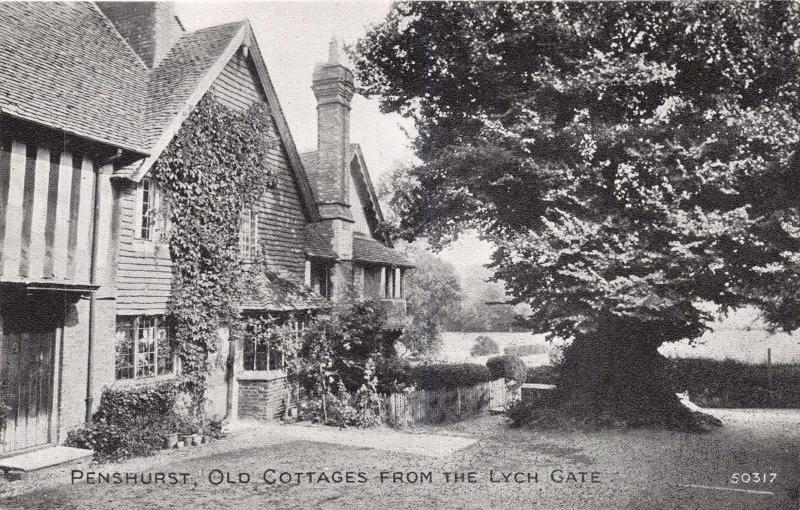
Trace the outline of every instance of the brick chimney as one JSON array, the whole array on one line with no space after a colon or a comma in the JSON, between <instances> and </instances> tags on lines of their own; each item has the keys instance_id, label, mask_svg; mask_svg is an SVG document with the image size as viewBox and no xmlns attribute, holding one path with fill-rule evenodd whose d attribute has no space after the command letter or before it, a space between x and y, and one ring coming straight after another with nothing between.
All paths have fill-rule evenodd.
<instances>
[{"instance_id":1,"label":"brick chimney","mask_svg":"<svg viewBox=\"0 0 800 510\"><path fill-rule=\"evenodd\" d=\"M97 6L113 24L117 30L150 69L154 68L163 59L174 44L185 31L176 15L173 2L96 2Z\"/></svg>"},{"instance_id":2,"label":"brick chimney","mask_svg":"<svg viewBox=\"0 0 800 510\"><path fill-rule=\"evenodd\" d=\"M314 171L314 179L317 184L318 198L323 216L337 216L350 219L348 186L350 169L349 165L350 151L350 103L354 93L354 77L352 72L340 62L338 41L334 38L330 41L328 61L315 65L312 89L317 99L318 127L318 164Z\"/></svg>"}]
</instances>

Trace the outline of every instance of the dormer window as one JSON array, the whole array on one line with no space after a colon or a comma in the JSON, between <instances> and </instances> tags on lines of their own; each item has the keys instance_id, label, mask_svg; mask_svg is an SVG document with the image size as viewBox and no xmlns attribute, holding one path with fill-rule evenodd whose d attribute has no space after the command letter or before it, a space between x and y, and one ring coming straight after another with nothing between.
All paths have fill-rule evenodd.
<instances>
[{"instance_id":1,"label":"dormer window","mask_svg":"<svg viewBox=\"0 0 800 510\"><path fill-rule=\"evenodd\" d=\"M253 212L251 208L245 208L242 212L241 216L239 234L239 241L240 255L243 260L250 261L254 259L256 255L258 246L258 214Z\"/></svg>"}]
</instances>

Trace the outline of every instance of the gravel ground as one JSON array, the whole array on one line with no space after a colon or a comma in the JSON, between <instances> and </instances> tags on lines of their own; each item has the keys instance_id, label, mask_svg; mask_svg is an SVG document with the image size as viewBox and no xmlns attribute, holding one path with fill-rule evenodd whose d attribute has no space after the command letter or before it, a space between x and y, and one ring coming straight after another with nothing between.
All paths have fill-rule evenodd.
<instances>
[{"instance_id":1,"label":"gravel ground","mask_svg":"<svg viewBox=\"0 0 800 510\"><path fill-rule=\"evenodd\" d=\"M374 508L381 505L391 508L518 508L747 509L800 509L800 412L715 410L726 426L704 435L648 430L618 431L536 431L507 429L501 417L489 416L443 426L419 427L416 432L472 436L479 442L444 459L384 451L302 441L287 442L252 429L211 444L112 465L58 467L32 474L22 482L0 483L0 509L87 509L234 508L238 510L262 508ZM188 473L186 485L70 484L71 469L144 473L168 472ZM773 483L732 484L731 475L744 472L776 473ZM267 484L262 479L265 470L270 480L281 472L315 472L310 483L306 474L300 483ZM332 481L336 472L352 471L352 483L318 480L322 471ZM465 481L446 482L444 472L462 472ZM503 480L503 474L517 473L518 482L490 481L490 469L495 480ZM411 478L430 471L432 480L407 483ZM392 472L402 473L403 481L392 482ZM240 483L239 472L250 476L250 483ZM538 482L528 481L527 473L536 474ZM467 472L474 472L474 482L467 481ZM381 472L388 473L385 482L380 481ZM578 481L566 478L571 471ZM592 471L598 483L590 482ZM360 483L359 471L367 481Z\"/></svg>"}]
</instances>

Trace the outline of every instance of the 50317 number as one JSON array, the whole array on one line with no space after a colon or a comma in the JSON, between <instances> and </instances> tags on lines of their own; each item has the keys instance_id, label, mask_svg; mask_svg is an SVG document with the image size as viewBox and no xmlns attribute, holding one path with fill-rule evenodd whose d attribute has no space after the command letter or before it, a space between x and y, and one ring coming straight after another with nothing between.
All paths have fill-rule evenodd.
<instances>
[{"instance_id":1,"label":"50317 number","mask_svg":"<svg viewBox=\"0 0 800 510\"><path fill-rule=\"evenodd\" d=\"M777 473L757 472L747 472L743 473L733 473L730 478L730 483L735 484L750 484L773 483L777 477Z\"/></svg>"}]
</instances>

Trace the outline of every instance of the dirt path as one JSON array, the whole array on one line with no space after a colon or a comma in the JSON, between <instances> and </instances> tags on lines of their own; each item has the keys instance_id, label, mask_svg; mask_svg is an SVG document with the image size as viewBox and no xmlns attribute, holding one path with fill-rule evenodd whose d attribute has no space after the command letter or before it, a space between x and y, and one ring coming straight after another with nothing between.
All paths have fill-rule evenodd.
<instances>
[{"instance_id":1,"label":"dirt path","mask_svg":"<svg viewBox=\"0 0 800 510\"><path fill-rule=\"evenodd\" d=\"M285 441L278 432L243 432L235 437L192 450L95 468L86 465L79 468L99 471L188 473L190 483L177 485L105 484L70 483L70 468L56 468L16 484L12 492L0 482L0 508L50 509L203 508L349 508L519 508L744 509L799 509L798 492L800 485L800 413L778 412L717 411L726 426L704 436L660 431L535 431L506 429L501 417L483 417L447 426L427 427L423 431L477 437L479 442L443 458L305 441ZM777 473L773 483L732 484L731 475L744 472ZM285 473L302 472L299 483L266 483ZM445 473L463 474L463 481L447 481ZM241 483L240 472L250 477L249 483ZM594 471L597 483L590 482ZM472 471L475 482L468 482Z\"/></svg>"}]
</instances>

